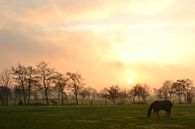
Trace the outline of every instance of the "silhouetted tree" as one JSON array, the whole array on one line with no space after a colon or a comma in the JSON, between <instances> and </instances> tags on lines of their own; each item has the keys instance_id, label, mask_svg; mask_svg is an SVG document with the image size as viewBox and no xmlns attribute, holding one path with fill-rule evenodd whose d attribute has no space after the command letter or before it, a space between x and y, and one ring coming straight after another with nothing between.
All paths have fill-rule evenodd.
<instances>
[{"instance_id":1,"label":"silhouetted tree","mask_svg":"<svg viewBox=\"0 0 195 129\"><path fill-rule=\"evenodd\" d=\"M62 106L64 103L64 99L65 89L68 84L69 79L64 75L60 73L57 73L55 78L56 80L56 87L61 95L61 102Z\"/></svg>"},{"instance_id":2,"label":"silhouetted tree","mask_svg":"<svg viewBox=\"0 0 195 129\"><path fill-rule=\"evenodd\" d=\"M166 81L162 84L164 85L158 90L158 97L164 99L166 99L171 98L171 97L173 93L171 88L173 83L172 81Z\"/></svg>"},{"instance_id":3,"label":"silhouetted tree","mask_svg":"<svg viewBox=\"0 0 195 129\"><path fill-rule=\"evenodd\" d=\"M47 105L49 105L49 91L53 84L54 78L55 78L55 74L54 69L50 68L49 68L48 64L43 61L41 62L37 65L37 77L41 84L44 90L45 100Z\"/></svg>"},{"instance_id":4,"label":"silhouetted tree","mask_svg":"<svg viewBox=\"0 0 195 129\"><path fill-rule=\"evenodd\" d=\"M190 91L188 91L187 94L187 103L191 104L194 96L193 97L193 93Z\"/></svg>"},{"instance_id":5,"label":"silhouetted tree","mask_svg":"<svg viewBox=\"0 0 195 129\"><path fill-rule=\"evenodd\" d=\"M157 88L153 88L153 95L154 95L153 99L156 100L158 95L158 89Z\"/></svg>"},{"instance_id":6,"label":"silhouetted tree","mask_svg":"<svg viewBox=\"0 0 195 129\"><path fill-rule=\"evenodd\" d=\"M25 83L27 79L26 77L27 73L27 71L24 65L23 67L21 64L17 64L19 65L16 67L13 66L12 69L13 79L15 80L16 86L17 88L22 90L22 93L24 104L26 104L27 92L26 93L27 89L27 85Z\"/></svg>"},{"instance_id":7,"label":"silhouetted tree","mask_svg":"<svg viewBox=\"0 0 195 129\"><path fill-rule=\"evenodd\" d=\"M31 66L27 66L26 69L26 81L25 79L27 86L27 104L30 104L31 94L32 90L32 86L38 85L35 83L37 83L36 76L36 72L35 68L34 68Z\"/></svg>"},{"instance_id":8,"label":"silhouetted tree","mask_svg":"<svg viewBox=\"0 0 195 129\"><path fill-rule=\"evenodd\" d=\"M148 85L144 84L142 85L141 96L142 98L144 102L145 102L145 101L147 97L148 95L149 97L149 89Z\"/></svg>"},{"instance_id":9,"label":"silhouetted tree","mask_svg":"<svg viewBox=\"0 0 195 129\"><path fill-rule=\"evenodd\" d=\"M0 97L5 98L5 104L8 105L9 96L10 90L9 88L11 87L12 79L11 75L11 71L7 69L4 70L4 71L0 73L0 86L5 87L3 88L2 89L2 93L3 91L2 95L4 95Z\"/></svg>"},{"instance_id":10,"label":"silhouetted tree","mask_svg":"<svg viewBox=\"0 0 195 129\"><path fill-rule=\"evenodd\" d=\"M79 73L75 73L67 72L66 76L67 75L68 76L70 84L70 87L72 88L73 94L75 95L75 99L77 106L79 104L78 101L79 90L83 88L84 82L83 84L83 80L80 74Z\"/></svg>"},{"instance_id":11,"label":"silhouetted tree","mask_svg":"<svg viewBox=\"0 0 195 129\"><path fill-rule=\"evenodd\" d=\"M15 88L14 86L14 94L15 106L17 104L17 100L22 101L22 94L23 92L21 88L16 86Z\"/></svg>"},{"instance_id":12,"label":"silhouetted tree","mask_svg":"<svg viewBox=\"0 0 195 129\"><path fill-rule=\"evenodd\" d=\"M90 104L93 104L93 100L95 100L95 97L97 93L97 90L91 87L87 87L86 90L89 92Z\"/></svg>"},{"instance_id":13,"label":"silhouetted tree","mask_svg":"<svg viewBox=\"0 0 195 129\"><path fill-rule=\"evenodd\" d=\"M176 80L178 81L174 82L171 88L174 94L178 96L179 102L180 104L182 100L182 98L183 96L186 102L187 100L186 101L187 96L186 98L188 92L191 88L193 85L192 81L188 79L183 79L179 80Z\"/></svg>"},{"instance_id":14,"label":"silhouetted tree","mask_svg":"<svg viewBox=\"0 0 195 129\"><path fill-rule=\"evenodd\" d=\"M32 90L32 86L35 86L37 82L36 77L36 73L35 68L34 68L31 66L24 66L20 64L19 63L17 67L12 67L12 71L14 79L16 83L16 87L21 88L22 90L22 92L24 104L30 104L31 94Z\"/></svg>"},{"instance_id":15,"label":"silhouetted tree","mask_svg":"<svg viewBox=\"0 0 195 129\"><path fill-rule=\"evenodd\" d=\"M36 79L31 82L32 87L31 85L31 89L32 88L31 92L31 96L36 103L40 102L40 95L44 90L43 85L42 87L42 83L40 83L40 80L38 78L36 68L35 70L36 74L35 73L35 78L33 79Z\"/></svg>"},{"instance_id":16,"label":"silhouetted tree","mask_svg":"<svg viewBox=\"0 0 195 129\"><path fill-rule=\"evenodd\" d=\"M126 91L126 89L124 90L119 92L119 96L121 103L122 104L126 104L126 100L128 95Z\"/></svg>"},{"instance_id":17,"label":"silhouetted tree","mask_svg":"<svg viewBox=\"0 0 195 129\"><path fill-rule=\"evenodd\" d=\"M116 103L116 99L119 97L119 93L120 89L119 86L115 85L117 86L111 86L108 90L108 96L107 94L108 99L112 101L114 105Z\"/></svg>"},{"instance_id":18,"label":"silhouetted tree","mask_svg":"<svg viewBox=\"0 0 195 129\"><path fill-rule=\"evenodd\" d=\"M144 102L145 102L146 97L149 95L149 89L147 85L146 84L142 84L144 85L137 83L139 84L137 84L132 88L134 89L131 89L130 93L133 98L133 102L135 102L135 98L138 97L139 100L139 102L141 97Z\"/></svg>"},{"instance_id":19,"label":"silhouetted tree","mask_svg":"<svg viewBox=\"0 0 195 129\"><path fill-rule=\"evenodd\" d=\"M79 94L82 98L82 105L83 103L83 102L88 95L89 98L90 94L88 90L87 89L87 88L82 88L79 93Z\"/></svg>"},{"instance_id":20,"label":"silhouetted tree","mask_svg":"<svg viewBox=\"0 0 195 129\"><path fill-rule=\"evenodd\" d=\"M104 101L105 106L107 104L108 92L108 88L104 88L100 91L100 95L104 100Z\"/></svg>"}]
</instances>

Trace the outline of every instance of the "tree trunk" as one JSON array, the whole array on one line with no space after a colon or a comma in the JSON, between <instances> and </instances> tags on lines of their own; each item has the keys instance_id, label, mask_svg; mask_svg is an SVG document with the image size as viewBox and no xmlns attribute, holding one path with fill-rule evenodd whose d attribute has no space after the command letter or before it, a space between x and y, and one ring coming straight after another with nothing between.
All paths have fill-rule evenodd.
<instances>
[{"instance_id":1,"label":"tree trunk","mask_svg":"<svg viewBox=\"0 0 195 129\"><path fill-rule=\"evenodd\" d=\"M60 89L58 87L58 100L60 100ZM61 93L63 94L62 91Z\"/></svg>"},{"instance_id":2,"label":"tree trunk","mask_svg":"<svg viewBox=\"0 0 195 129\"><path fill-rule=\"evenodd\" d=\"M28 99L27 104L29 105L30 104L30 100L31 96L30 98L31 94L29 89L28 94Z\"/></svg>"},{"instance_id":3,"label":"tree trunk","mask_svg":"<svg viewBox=\"0 0 195 129\"><path fill-rule=\"evenodd\" d=\"M76 104L79 105L78 100L78 92L77 87L74 83L74 90L75 96Z\"/></svg>"},{"instance_id":4,"label":"tree trunk","mask_svg":"<svg viewBox=\"0 0 195 129\"><path fill-rule=\"evenodd\" d=\"M49 88L45 87L45 95L46 105L49 105L48 94L48 89Z\"/></svg>"},{"instance_id":5,"label":"tree trunk","mask_svg":"<svg viewBox=\"0 0 195 129\"><path fill-rule=\"evenodd\" d=\"M127 98L125 94L124 103L125 105L127 102L126 98L127 100Z\"/></svg>"},{"instance_id":6,"label":"tree trunk","mask_svg":"<svg viewBox=\"0 0 195 129\"><path fill-rule=\"evenodd\" d=\"M39 98L37 98L37 92L35 87L34 94L34 99L35 101Z\"/></svg>"},{"instance_id":7,"label":"tree trunk","mask_svg":"<svg viewBox=\"0 0 195 129\"><path fill-rule=\"evenodd\" d=\"M115 99L113 99L113 104L115 104Z\"/></svg>"},{"instance_id":8,"label":"tree trunk","mask_svg":"<svg viewBox=\"0 0 195 129\"><path fill-rule=\"evenodd\" d=\"M28 90L28 97L27 104L29 105L30 104L31 92L31 84L29 79Z\"/></svg>"},{"instance_id":9,"label":"tree trunk","mask_svg":"<svg viewBox=\"0 0 195 129\"><path fill-rule=\"evenodd\" d=\"M79 94L75 93L76 104L78 105L78 95Z\"/></svg>"},{"instance_id":10,"label":"tree trunk","mask_svg":"<svg viewBox=\"0 0 195 129\"><path fill-rule=\"evenodd\" d=\"M25 91L24 84L22 84L22 90L23 94L22 92L23 95L24 105L26 105L26 96Z\"/></svg>"},{"instance_id":11,"label":"tree trunk","mask_svg":"<svg viewBox=\"0 0 195 129\"><path fill-rule=\"evenodd\" d=\"M133 100L132 98L133 102L134 104L135 102L135 100L136 96L133 96Z\"/></svg>"},{"instance_id":12,"label":"tree trunk","mask_svg":"<svg viewBox=\"0 0 195 129\"><path fill-rule=\"evenodd\" d=\"M5 96L6 98L5 97L6 101L6 106L8 106L8 87L6 85L6 91Z\"/></svg>"},{"instance_id":13,"label":"tree trunk","mask_svg":"<svg viewBox=\"0 0 195 129\"><path fill-rule=\"evenodd\" d=\"M61 94L61 104L64 105L64 95L62 91Z\"/></svg>"},{"instance_id":14,"label":"tree trunk","mask_svg":"<svg viewBox=\"0 0 195 129\"><path fill-rule=\"evenodd\" d=\"M185 103L187 103L187 94L184 94Z\"/></svg>"},{"instance_id":15,"label":"tree trunk","mask_svg":"<svg viewBox=\"0 0 195 129\"><path fill-rule=\"evenodd\" d=\"M181 95L178 95L179 103L181 103Z\"/></svg>"},{"instance_id":16,"label":"tree trunk","mask_svg":"<svg viewBox=\"0 0 195 129\"><path fill-rule=\"evenodd\" d=\"M107 101L106 97L104 101L105 105L107 105Z\"/></svg>"}]
</instances>

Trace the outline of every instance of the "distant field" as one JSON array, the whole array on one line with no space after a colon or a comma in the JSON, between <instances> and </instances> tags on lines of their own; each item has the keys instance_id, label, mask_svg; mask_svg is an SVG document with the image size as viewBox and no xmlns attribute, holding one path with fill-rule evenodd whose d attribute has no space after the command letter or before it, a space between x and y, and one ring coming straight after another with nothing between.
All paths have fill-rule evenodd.
<instances>
[{"instance_id":1,"label":"distant field","mask_svg":"<svg viewBox=\"0 0 195 129\"><path fill-rule=\"evenodd\" d=\"M165 118L163 112L161 112L161 118L152 117L150 118L146 118L147 105L137 104L132 104L130 105L124 105L96 106L48 106L50 107L44 106L32 106L20 107L18 106L0 107L0 129L195 129L195 105L174 105L172 111L170 118Z\"/></svg>"}]
</instances>

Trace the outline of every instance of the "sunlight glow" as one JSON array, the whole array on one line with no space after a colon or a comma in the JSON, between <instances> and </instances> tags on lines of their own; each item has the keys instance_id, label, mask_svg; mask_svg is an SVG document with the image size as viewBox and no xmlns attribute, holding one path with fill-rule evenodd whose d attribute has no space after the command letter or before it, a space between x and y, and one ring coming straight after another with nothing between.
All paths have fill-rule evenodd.
<instances>
[{"instance_id":1,"label":"sunlight glow","mask_svg":"<svg viewBox=\"0 0 195 129\"><path fill-rule=\"evenodd\" d=\"M82 74L86 80L86 84L99 88L110 85L110 82L126 87L132 86L137 83L141 82L150 84L152 86L161 86L163 81L167 79L175 80L186 76L189 78L195 78L195 72L194 68L195 42L194 32L195 24L195 3L191 0L182 1L176 0L114 0L110 1L100 0L50 0L46 1L34 0L25 1L23 0L19 2L15 1L0 0L0 30L0 58L4 61L0 63L0 70L5 67L13 65L17 62L30 65L41 60L43 60L54 66L59 71L67 72L68 71L77 71Z\"/></svg>"},{"instance_id":2,"label":"sunlight glow","mask_svg":"<svg viewBox=\"0 0 195 129\"><path fill-rule=\"evenodd\" d=\"M132 84L133 82L133 78L132 77L128 77L127 82L129 83L127 84Z\"/></svg>"}]
</instances>

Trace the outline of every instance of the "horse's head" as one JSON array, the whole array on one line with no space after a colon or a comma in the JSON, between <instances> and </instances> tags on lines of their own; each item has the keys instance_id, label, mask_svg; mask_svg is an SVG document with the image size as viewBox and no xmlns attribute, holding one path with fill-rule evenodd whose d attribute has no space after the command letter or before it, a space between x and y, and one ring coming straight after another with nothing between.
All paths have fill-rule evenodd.
<instances>
[{"instance_id":1,"label":"horse's head","mask_svg":"<svg viewBox=\"0 0 195 129\"><path fill-rule=\"evenodd\" d=\"M153 109L156 102L156 101L152 103L151 103L148 110L147 115L147 117L150 117L151 115L151 113Z\"/></svg>"}]
</instances>

